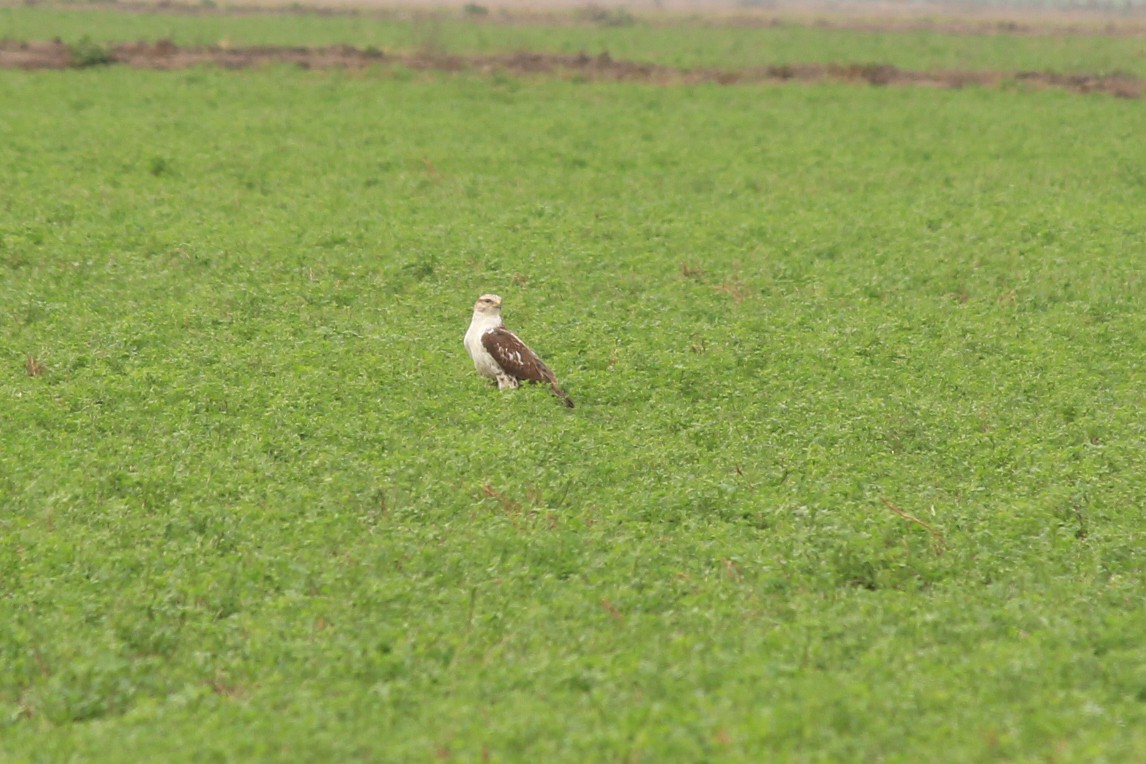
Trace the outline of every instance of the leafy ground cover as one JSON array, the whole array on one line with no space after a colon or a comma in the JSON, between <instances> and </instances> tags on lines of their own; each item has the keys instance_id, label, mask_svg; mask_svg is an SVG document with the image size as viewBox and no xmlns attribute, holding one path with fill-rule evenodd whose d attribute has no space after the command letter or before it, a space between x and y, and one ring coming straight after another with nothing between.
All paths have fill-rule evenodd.
<instances>
[{"instance_id":1,"label":"leafy ground cover","mask_svg":"<svg viewBox=\"0 0 1146 764\"><path fill-rule=\"evenodd\" d=\"M72 44L86 38L100 43L167 38L180 45L313 45L346 44L392 51L426 50L471 55L521 51L597 55L605 51L614 57L679 67L714 66L733 68L801 63L887 64L910 70L1036 71L1107 74L1120 72L1146 76L1146 39L1141 35L1078 34L978 35L924 29L868 30L785 23L772 27L702 24L628 16L629 23L617 26L588 23L501 23L496 16L468 18L451 15L309 15L300 13L233 15L221 13L147 13L68 8L64 6L0 7L0 39L46 40L58 37Z\"/></svg>"},{"instance_id":2,"label":"leafy ground cover","mask_svg":"<svg viewBox=\"0 0 1146 764\"><path fill-rule=\"evenodd\" d=\"M189 70L165 73L114 68L0 75L0 622L0 757L11 760L458 760L1131 761L1146 754L1143 390L1146 116L1137 102L1066 94L822 86L656 87L414 73ZM460 344L474 297L491 289L504 295L508 320L548 359L579 407L568 412L540 388L502 395L477 379Z\"/></svg>"}]
</instances>

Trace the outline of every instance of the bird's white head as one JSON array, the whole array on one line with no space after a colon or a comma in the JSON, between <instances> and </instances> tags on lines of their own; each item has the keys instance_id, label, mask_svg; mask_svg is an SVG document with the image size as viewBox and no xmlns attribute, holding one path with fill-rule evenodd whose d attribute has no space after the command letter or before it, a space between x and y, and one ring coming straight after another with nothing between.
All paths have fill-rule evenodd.
<instances>
[{"instance_id":1,"label":"bird's white head","mask_svg":"<svg viewBox=\"0 0 1146 764\"><path fill-rule=\"evenodd\" d=\"M474 310L475 316L482 316L499 317L501 308L502 300L500 296L493 294L483 294L477 301L474 306Z\"/></svg>"}]
</instances>

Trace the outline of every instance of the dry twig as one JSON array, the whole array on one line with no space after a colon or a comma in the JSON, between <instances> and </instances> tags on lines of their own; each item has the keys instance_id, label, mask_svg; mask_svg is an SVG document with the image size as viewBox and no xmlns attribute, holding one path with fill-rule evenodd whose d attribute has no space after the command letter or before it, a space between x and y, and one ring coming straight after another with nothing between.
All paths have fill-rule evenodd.
<instances>
[{"instance_id":1,"label":"dry twig","mask_svg":"<svg viewBox=\"0 0 1146 764\"><path fill-rule=\"evenodd\" d=\"M923 521L900 508L886 498L882 496L880 498L887 508L902 518L917 524L925 529L931 534L933 551L938 555L942 555L946 547L945 539L941 533L931 525Z\"/></svg>"}]
</instances>

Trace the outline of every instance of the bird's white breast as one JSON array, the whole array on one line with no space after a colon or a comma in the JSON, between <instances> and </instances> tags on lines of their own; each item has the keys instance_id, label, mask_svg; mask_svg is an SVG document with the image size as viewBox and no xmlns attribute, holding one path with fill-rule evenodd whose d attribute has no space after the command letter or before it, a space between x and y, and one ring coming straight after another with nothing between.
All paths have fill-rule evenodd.
<instances>
[{"instance_id":1,"label":"bird's white breast","mask_svg":"<svg viewBox=\"0 0 1146 764\"><path fill-rule=\"evenodd\" d=\"M482 344L482 336L502 324L499 316L485 316L475 313L471 324L464 337L464 344L479 374L492 378L502 371L496 362Z\"/></svg>"}]
</instances>

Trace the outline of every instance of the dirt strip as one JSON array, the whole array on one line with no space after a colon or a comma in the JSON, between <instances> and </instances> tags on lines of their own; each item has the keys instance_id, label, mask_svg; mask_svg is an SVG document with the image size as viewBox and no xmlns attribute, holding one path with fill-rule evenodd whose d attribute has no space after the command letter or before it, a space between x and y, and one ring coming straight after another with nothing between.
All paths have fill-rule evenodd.
<instances>
[{"instance_id":1,"label":"dirt strip","mask_svg":"<svg viewBox=\"0 0 1146 764\"><path fill-rule=\"evenodd\" d=\"M613 59L606 53L595 56L522 52L509 54L464 56L422 52L394 53L343 46L315 47L180 47L167 40L78 48L59 42L22 42L0 41L0 68L32 70L78 68L88 66L119 64L141 69L172 70L209 65L236 70L278 64L292 65L307 69L395 67L423 71L502 73L518 76L539 75L586 81L640 82L661 85L713 83L723 85L784 82L844 82L879 86L906 85L952 88L972 86L1034 88L1058 88L1077 93L1104 93L1124 98L1141 98L1146 90L1146 79L1127 74L1063 74L1048 72L947 71L914 71L883 64L793 64L738 69L680 68Z\"/></svg>"}]
</instances>

